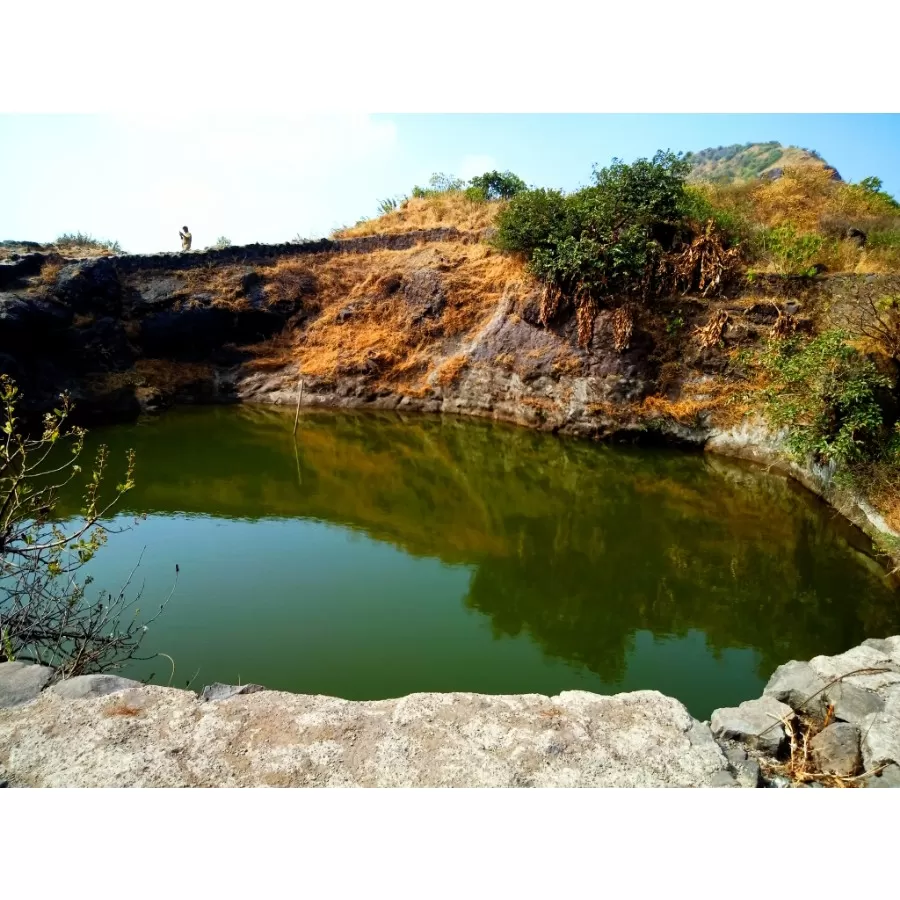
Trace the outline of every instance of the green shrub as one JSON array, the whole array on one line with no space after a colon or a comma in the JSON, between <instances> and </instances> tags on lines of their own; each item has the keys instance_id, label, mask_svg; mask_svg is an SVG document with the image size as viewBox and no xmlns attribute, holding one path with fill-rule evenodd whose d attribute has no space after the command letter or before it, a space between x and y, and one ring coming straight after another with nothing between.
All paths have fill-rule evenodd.
<instances>
[{"instance_id":1,"label":"green shrub","mask_svg":"<svg viewBox=\"0 0 900 900\"><path fill-rule=\"evenodd\" d=\"M537 249L552 249L570 233L569 206L566 196L556 190L540 188L523 192L513 198L508 207L498 215L494 242L498 248L513 252L521 252L531 255Z\"/></svg>"},{"instance_id":2,"label":"green shrub","mask_svg":"<svg viewBox=\"0 0 900 900\"><path fill-rule=\"evenodd\" d=\"M684 183L691 164L673 153L660 151L651 160L640 159L629 165L615 158L609 167L593 170L594 184L569 195L544 189L519 192L498 216L495 242L500 248L527 254L532 272L568 296L593 301L616 293L647 292L667 232L674 232L683 219Z\"/></svg>"},{"instance_id":3,"label":"green shrub","mask_svg":"<svg viewBox=\"0 0 900 900\"><path fill-rule=\"evenodd\" d=\"M770 342L759 359L773 381L763 393L767 417L773 426L788 428L787 447L802 461L812 455L820 461L850 464L874 459L883 455L889 438L882 401L893 381L879 372L872 362L847 343L846 333L835 328L805 342L798 338Z\"/></svg>"},{"instance_id":4,"label":"green shrub","mask_svg":"<svg viewBox=\"0 0 900 900\"><path fill-rule=\"evenodd\" d=\"M122 247L118 241L95 239L92 235L79 232L73 233L63 233L55 241L56 247L61 250L101 250L117 254L122 252Z\"/></svg>"},{"instance_id":5,"label":"green shrub","mask_svg":"<svg viewBox=\"0 0 900 900\"><path fill-rule=\"evenodd\" d=\"M748 219L736 210L716 206L703 189L693 185L686 185L681 208L682 216L699 228L711 220L727 242L728 246L735 246L747 242L752 236L752 226Z\"/></svg>"},{"instance_id":6,"label":"green shrub","mask_svg":"<svg viewBox=\"0 0 900 900\"><path fill-rule=\"evenodd\" d=\"M480 199L485 201L496 200L508 200L526 190L526 185L523 180L510 171L500 172L495 170L472 178L465 193L472 199Z\"/></svg>"},{"instance_id":7,"label":"green shrub","mask_svg":"<svg viewBox=\"0 0 900 900\"><path fill-rule=\"evenodd\" d=\"M824 245L824 238L816 234L798 234L792 225L787 224L774 228L761 230L756 237L759 253L773 264L778 274L810 276L817 272L814 266L817 257Z\"/></svg>"}]
</instances>

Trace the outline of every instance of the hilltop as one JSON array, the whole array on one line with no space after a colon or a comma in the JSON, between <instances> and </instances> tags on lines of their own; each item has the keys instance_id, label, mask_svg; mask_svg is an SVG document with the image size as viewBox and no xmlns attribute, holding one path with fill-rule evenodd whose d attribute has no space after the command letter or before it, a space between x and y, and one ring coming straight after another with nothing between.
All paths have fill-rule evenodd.
<instances>
[{"instance_id":1,"label":"hilltop","mask_svg":"<svg viewBox=\"0 0 900 900\"><path fill-rule=\"evenodd\" d=\"M734 144L687 153L686 157L692 165L692 171L689 177L690 181L729 184L752 181L764 177L780 177L787 168L807 167L826 171L837 181L841 180L839 173L822 158L815 150L783 145L776 141L759 143Z\"/></svg>"}]
</instances>

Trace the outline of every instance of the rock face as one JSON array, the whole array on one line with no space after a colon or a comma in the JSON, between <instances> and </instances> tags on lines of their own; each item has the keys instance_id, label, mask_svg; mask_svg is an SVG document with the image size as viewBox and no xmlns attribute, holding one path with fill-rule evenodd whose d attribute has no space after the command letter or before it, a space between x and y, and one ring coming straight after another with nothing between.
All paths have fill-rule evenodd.
<instances>
[{"instance_id":1,"label":"rock face","mask_svg":"<svg viewBox=\"0 0 900 900\"><path fill-rule=\"evenodd\" d=\"M14 783L29 786L308 786L559 787L601 786L686 787L736 783L708 727L692 719L680 702L651 691L605 697L582 692L565 692L556 697L455 694L418 694L391 701L359 702L265 691L204 703L189 691L143 686L104 697L69 700L50 690L27 707L0 711L0 761Z\"/></svg>"}]
</instances>

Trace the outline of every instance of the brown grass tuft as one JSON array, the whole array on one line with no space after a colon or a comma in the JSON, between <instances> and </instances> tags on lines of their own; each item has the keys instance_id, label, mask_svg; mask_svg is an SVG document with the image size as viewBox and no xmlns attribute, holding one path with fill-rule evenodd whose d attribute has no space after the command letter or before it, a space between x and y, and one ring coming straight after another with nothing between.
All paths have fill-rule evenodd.
<instances>
[{"instance_id":1,"label":"brown grass tuft","mask_svg":"<svg viewBox=\"0 0 900 900\"><path fill-rule=\"evenodd\" d=\"M143 711L141 707L130 705L123 701L119 701L105 707L102 714L107 717L133 717L138 715Z\"/></svg>"},{"instance_id":2,"label":"brown grass tuft","mask_svg":"<svg viewBox=\"0 0 900 900\"><path fill-rule=\"evenodd\" d=\"M463 354L456 354L445 361L437 370L436 379L439 384L446 387L455 383L468 364L468 358Z\"/></svg>"},{"instance_id":3,"label":"brown grass tuft","mask_svg":"<svg viewBox=\"0 0 900 900\"><path fill-rule=\"evenodd\" d=\"M46 262L42 267L40 273L39 280L41 284L46 287L51 287L56 284L60 272L63 267L61 263L57 262Z\"/></svg>"}]
</instances>

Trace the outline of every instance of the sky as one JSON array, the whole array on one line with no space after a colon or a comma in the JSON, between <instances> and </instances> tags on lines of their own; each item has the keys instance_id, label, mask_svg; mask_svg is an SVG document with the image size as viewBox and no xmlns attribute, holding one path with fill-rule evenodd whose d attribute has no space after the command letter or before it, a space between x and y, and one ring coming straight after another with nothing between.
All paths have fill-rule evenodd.
<instances>
[{"instance_id":1,"label":"sky","mask_svg":"<svg viewBox=\"0 0 900 900\"><path fill-rule=\"evenodd\" d=\"M607 165L614 156L629 161L662 149L685 151L735 143L777 141L816 150L850 182L876 174L888 192L900 197L900 114L832 114L652 114L294 115L263 116L234 112L212 115L0 115L0 238L50 242L63 232L83 231L98 238L118 240L129 253L179 250L178 229L187 224L194 237L194 249L209 246L223 235L235 244L327 236L334 229L377 214L378 199L408 193L414 184L425 184L432 173L441 172L467 178L490 169L512 170L530 184L572 190L589 182L592 164Z\"/></svg>"}]
</instances>

